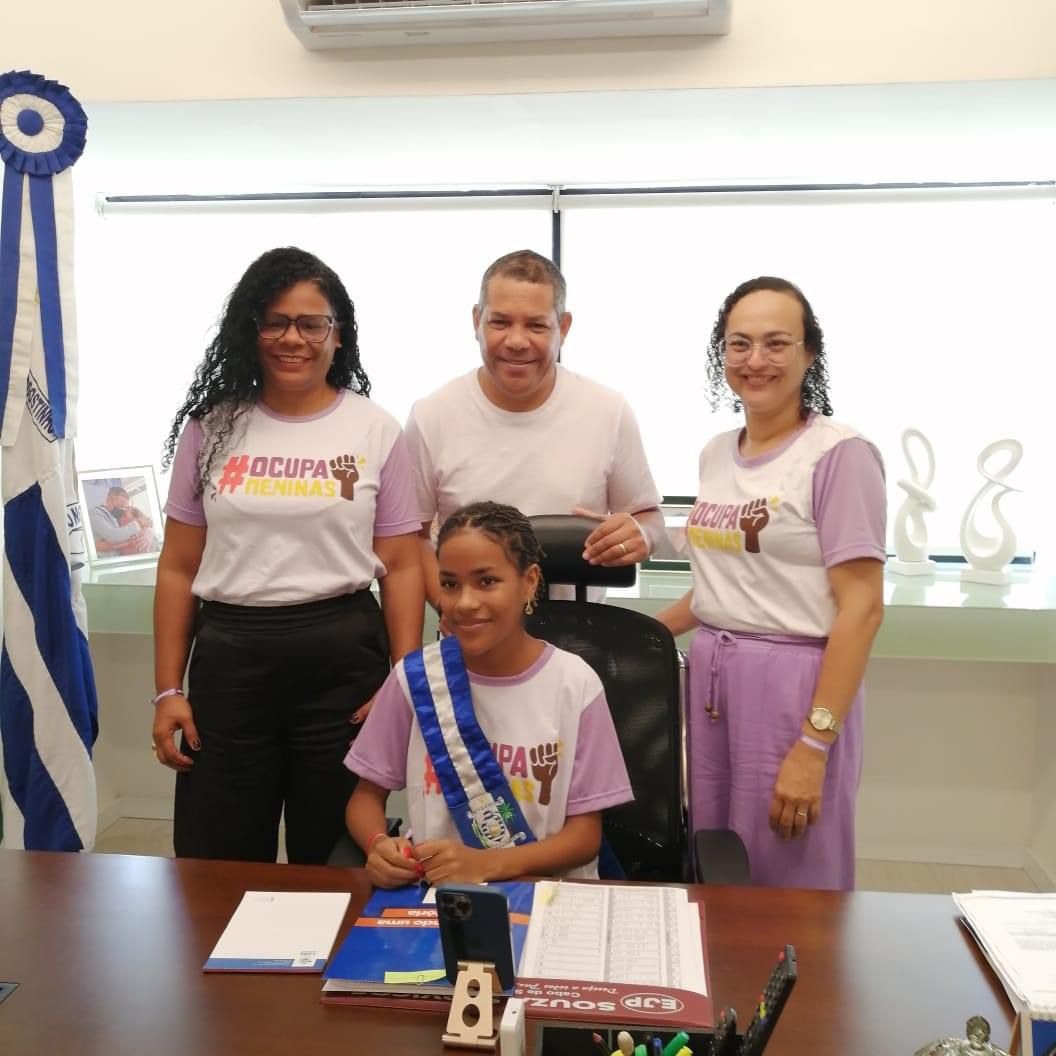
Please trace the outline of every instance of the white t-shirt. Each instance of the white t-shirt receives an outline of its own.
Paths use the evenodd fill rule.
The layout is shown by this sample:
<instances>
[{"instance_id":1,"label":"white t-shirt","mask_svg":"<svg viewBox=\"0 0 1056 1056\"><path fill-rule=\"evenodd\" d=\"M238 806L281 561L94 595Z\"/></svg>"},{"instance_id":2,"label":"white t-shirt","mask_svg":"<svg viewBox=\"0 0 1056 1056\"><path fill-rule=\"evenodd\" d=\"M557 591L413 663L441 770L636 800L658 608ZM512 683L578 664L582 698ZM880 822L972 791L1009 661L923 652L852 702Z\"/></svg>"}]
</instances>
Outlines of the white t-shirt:
<instances>
[{"instance_id":1,"label":"white t-shirt","mask_svg":"<svg viewBox=\"0 0 1056 1056\"><path fill-rule=\"evenodd\" d=\"M702 623L733 631L826 638L837 612L826 570L837 564L862 557L885 561L886 493L882 461L877 449L848 427L823 416L814 416L780 448L749 460L739 454L739 429L717 435L701 451L699 497L687 521L687 551L693 573L692 612Z\"/></svg>"},{"instance_id":2,"label":"white t-shirt","mask_svg":"<svg viewBox=\"0 0 1056 1056\"><path fill-rule=\"evenodd\" d=\"M635 416L622 395L557 364L554 389L544 404L533 411L513 412L496 407L483 393L474 368L413 405L405 431L413 470L420 522L429 522L437 514L441 523L459 508L472 502L490 500L515 506L525 515L570 514L577 504L598 512L639 512L659 506L661 499L648 465Z\"/></svg>"},{"instance_id":3,"label":"white t-shirt","mask_svg":"<svg viewBox=\"0 0 1056 1056\"><path fill-rule=\"evenodd\" d=\"M409 465L399 425L393 417L366 398L343 389L332 404L319 414L303 417L280 416L259 403L236 425L228 450L215 461L204 496L198 492L198 458L209 431L209 420L187 422L174 461L166 512L180 522L207 527L205 547L192 591L199 598L242 605L277 606L319 600L361 590L386 571L373 549L373 537L414 533L420 526L414 506Z\"/></svg>"},{"instance_id":4,"label":"white t-shirt","mask_svg":"<svg viewBox=\"0 0 1056 1056\"><path fill-rule=\"evenodd\" d=\"M539 840L560 832L568 816L595 812L632 800L633 794L601 682L594 670L579 657L548 644L528 670L507 679L470 674L473 710L533 834ZM416 720L402 661L395 666L376 697L366 724L347 755L346 767L389 791L406 787L410 822L417 843L435 839L461 840L439 785ZM597 878L597 859L569 872L568 876Z\"/></svg>"}]
</instances>

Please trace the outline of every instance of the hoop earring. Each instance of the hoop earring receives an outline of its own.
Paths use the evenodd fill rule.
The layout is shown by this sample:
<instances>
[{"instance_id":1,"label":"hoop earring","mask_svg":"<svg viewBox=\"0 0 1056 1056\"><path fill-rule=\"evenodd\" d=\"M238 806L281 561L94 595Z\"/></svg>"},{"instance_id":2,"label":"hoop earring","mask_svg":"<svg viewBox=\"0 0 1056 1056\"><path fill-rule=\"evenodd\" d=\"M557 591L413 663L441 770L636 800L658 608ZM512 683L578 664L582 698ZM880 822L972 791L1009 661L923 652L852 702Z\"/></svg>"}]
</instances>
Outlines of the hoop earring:
<instances>
[{"instance_id":1,"label":"hoop earring","mask_svg":"<svg viewBox=\"0 0 1056 1056\"><path fill-rule=\"evenodd\" d=\"M530 598L525 604L524 608L524 612L526 616L532 615L534 611L533 601Z\"/></svg>"}]
</instances>

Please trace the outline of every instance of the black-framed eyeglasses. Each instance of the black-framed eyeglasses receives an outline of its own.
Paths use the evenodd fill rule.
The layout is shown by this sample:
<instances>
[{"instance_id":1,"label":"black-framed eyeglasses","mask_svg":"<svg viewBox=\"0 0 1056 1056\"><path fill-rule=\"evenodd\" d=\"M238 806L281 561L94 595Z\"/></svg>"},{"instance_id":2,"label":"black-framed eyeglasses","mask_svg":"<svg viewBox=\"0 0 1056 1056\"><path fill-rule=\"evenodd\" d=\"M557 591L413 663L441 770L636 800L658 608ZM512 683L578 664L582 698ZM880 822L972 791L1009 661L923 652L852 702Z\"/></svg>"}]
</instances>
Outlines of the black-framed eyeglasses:
<instances>
[{"instance_id":1,"label":"black-framed eyeglasses","mask_svg":"<svg viewBox=\"0 0 1056 1056\"><path fill-rule=\"evenodd\" d=\"M336 321L332 316L314 314L310 315L303 315L293 318L277 313L270 313L266 316L254 319L259 335L265 340L276 341L285 336L291 324L295 326L301 337L306 341L312 343L320 343L328 337Z\"/></svg>"}]
</instances>

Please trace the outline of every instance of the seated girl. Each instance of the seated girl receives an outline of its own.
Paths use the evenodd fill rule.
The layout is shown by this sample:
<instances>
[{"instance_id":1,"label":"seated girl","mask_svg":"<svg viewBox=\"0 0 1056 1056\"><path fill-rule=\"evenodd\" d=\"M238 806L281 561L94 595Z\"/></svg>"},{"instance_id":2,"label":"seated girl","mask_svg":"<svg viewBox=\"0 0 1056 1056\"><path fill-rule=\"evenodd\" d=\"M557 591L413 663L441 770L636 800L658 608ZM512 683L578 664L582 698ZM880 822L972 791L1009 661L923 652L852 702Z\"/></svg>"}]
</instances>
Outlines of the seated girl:
<instances>
[{"instance_id":1,"label":"seated girl","mask_svg":"<svg viewBox=\"0 0 1056 1056\"><path fill-rule=\"evenodd\" d=\"M418 880L481 883L529 874L595 877L602 832L601 811L634 798L600 679L582 659L528 635L522 617L531 611L540 582L540 548L527 518L513 507L487 502L461 508L442 525L437 544L442 616L451 636L401 660L377 694L371 713L344 762L361 777L345 812L349 831L367 855L367 870L374 884L391 889ZM413 840L385 834L385 806L389 792L406 787Z\"/></svg>"}]
</instances>

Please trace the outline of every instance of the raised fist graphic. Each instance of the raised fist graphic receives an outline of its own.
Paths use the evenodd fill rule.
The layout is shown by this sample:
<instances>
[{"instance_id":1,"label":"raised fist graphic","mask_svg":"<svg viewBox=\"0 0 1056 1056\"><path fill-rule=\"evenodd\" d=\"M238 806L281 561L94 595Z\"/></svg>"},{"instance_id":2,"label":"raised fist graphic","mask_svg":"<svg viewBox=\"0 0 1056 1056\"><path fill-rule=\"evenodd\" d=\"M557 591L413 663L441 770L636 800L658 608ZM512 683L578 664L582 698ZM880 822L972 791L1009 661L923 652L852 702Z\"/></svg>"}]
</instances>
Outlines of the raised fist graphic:
<instances>
[{"instance_id":1,"label":"raised fist graphic","mask_svg":"<svg viewBox=\"0 0 1056 1056\"><path fill-rule=\"evenodd\" d=\"M749 553L760 553L759 535L769 521L770 515L766 500L755 500L747 506L739 521L739 526L745 535L745 551Z\"/></svg>"},{"instance_id":2,"label":"raised fist graphic","mask_svg":"<svg viewBox=\"0 0 1056 1056\"><path fill-rule=\"evenodd\" d=\"M552 782L558 770L559 762L559 746L557 742L541 744L530 749L530 759L532 776L540 783L539 803L544 806L550 803Z\"/></svg>"},{"instance_id":3,"label":"raised fist graphic","mask_svg":"<svg viewBox=\"0 0 1056 1056\"><path fill-rule=\"evenodd\" d=\"M354 485L359 476L355 455L342 455L329 460L330 469L335 479L340 482L342 499L350 500L354 499Z\"/></svg>"}]
</instances>

